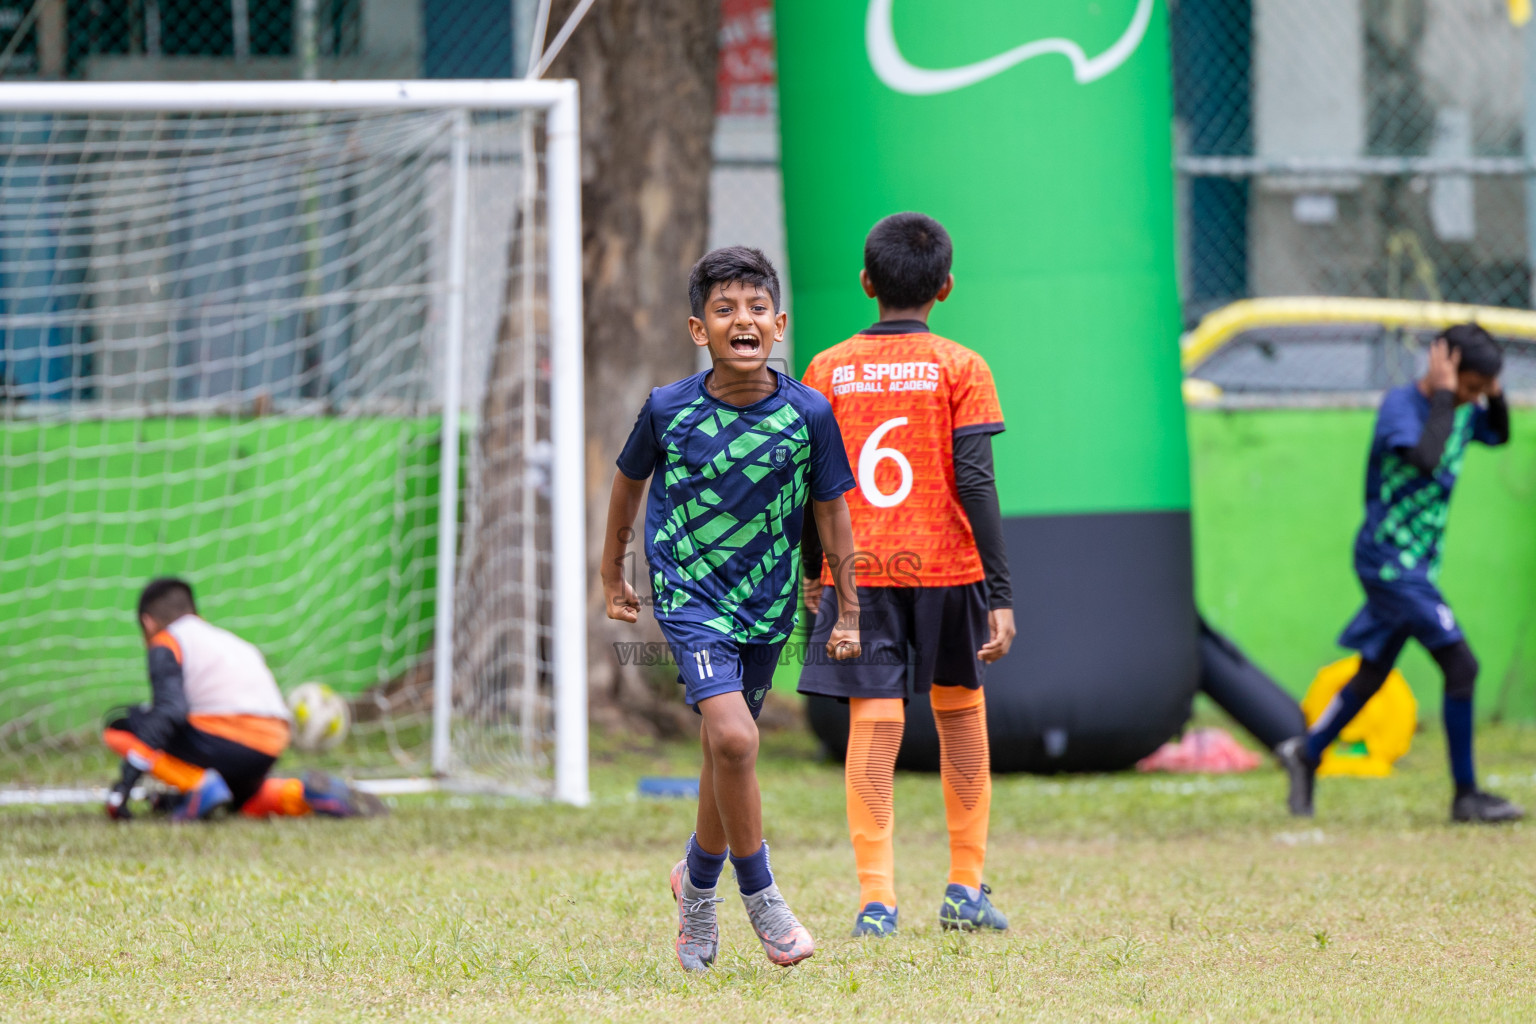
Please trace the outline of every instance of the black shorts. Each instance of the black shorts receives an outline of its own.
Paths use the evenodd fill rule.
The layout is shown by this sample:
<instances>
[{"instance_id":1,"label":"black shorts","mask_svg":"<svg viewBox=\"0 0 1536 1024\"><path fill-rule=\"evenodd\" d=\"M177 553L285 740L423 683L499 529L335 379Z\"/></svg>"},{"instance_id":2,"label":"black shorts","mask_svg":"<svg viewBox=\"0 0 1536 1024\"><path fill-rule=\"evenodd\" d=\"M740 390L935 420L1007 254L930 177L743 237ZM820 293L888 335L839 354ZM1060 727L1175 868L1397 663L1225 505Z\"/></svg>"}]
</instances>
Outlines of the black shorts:
<instances>
[{"instance_id":1,"label":"black shorts","mask_svg":"<svg viewBox=\"0 0 1536 1024\"><path fill-rule=\"evenodd\" d=\"M257 793L278 758L229 739L204 732L184 723L175 730L160 749L164 753L195 766L218 771L230 788L234 806L239 807ZM141 735L135 727L136 708L125 717L110 722L106 727Z\"/></svg>"},{"instance_id":2,"label":"black shorts","mask_svg":"<svg viewBox=\"0 0 1536 1024\"><path fill-rule=\"evenodd\" d=\"M976 654L990 637L984 582L940 587L859 587L862 655L854 660L834 661L824 650L838 614L835 588L824 587L819 612L813 626L798 689L802 693L842 698L906 698L927 692L934 684L981 688L985 667Z\"/></svg>"}]
</instances>

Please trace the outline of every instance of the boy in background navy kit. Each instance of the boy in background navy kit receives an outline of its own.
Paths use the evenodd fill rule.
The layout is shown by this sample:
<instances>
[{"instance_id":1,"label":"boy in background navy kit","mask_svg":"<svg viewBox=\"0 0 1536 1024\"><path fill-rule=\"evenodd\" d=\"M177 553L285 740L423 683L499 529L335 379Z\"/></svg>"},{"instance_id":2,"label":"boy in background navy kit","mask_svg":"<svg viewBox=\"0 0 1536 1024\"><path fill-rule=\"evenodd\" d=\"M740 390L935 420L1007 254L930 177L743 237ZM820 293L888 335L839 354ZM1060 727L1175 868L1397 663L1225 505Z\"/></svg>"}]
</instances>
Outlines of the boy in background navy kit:
<instances>
[{"instance_id":1,"label":"boy in background navy kit","mask_svg":"<svg viewBox=\"0 0 1536 1024\"><path fill-rule=\"evenodd\" d=\"M1353 560L1367 599L1338 642L1361 653L1361 667L1305 735L1284 741L1276 751L1290 778L1289 809L1294 816L1312 816L1315 773L1323 753L1385 681L1407 640L1416 639L1441 667L1445 684L1443 717L1455 790L1451 819L1460 822L1506 822L1521 819L1523 810L1504 798L1477 789L1473 756L1473 692L1479 666L1438 586L1440 550L1450 498L1470 441L1495 446L1509 442L1509 414L1498 379L1503 357L1495 341L1481 328L1471 323L1452 326L1432 343L1428 369L1422 380L1387 391L1379 410L1366 475L1366 519L1356 537Z\"/></svg>"}]
</instances>

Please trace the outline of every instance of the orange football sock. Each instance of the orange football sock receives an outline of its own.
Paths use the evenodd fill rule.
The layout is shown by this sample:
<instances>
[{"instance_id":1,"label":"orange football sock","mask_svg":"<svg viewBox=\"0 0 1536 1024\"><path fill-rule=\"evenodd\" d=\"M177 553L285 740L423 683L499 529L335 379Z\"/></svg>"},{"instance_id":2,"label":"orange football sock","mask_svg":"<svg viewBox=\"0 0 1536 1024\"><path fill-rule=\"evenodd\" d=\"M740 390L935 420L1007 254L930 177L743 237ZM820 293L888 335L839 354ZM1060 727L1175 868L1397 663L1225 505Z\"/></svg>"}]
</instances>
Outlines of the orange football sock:
<instances>
[{"instance_id":1,"label":"orange football sock","mask_svg":"<svg viewBox=\"0 0 1536 1024\"><path fill-rule=\"evenodd\" d=\"M942 780L951 850L950 882L977 888L981 886L989 821L991 788L989 750L983 690L955 686L933 686L930 697L940 742Z\"/></svg>"},{"instance_id":2,"label":"orange football sock","mask_svg":"<svg viewBox=\"0 0 1536 1024\"><path fill-rule=\"evenodd\" d=\"M860 907L876 901L895 908L893 836L894 810L892 794L894 767L904 728L904 702L900 699L851 699L850 704L850 729L845 771L847 814L860 885Z\"/></svg>"},{"instance_id":3,"label":"orange football sock","mask_svg":"<svg viewBox=\"0 0 1536 1024\"><path fill-rule=\"evenodd\" d=\"M202 780L205 770L149 746L132 733L125 730L108 729L102 734L106 745L116 753L131 760L137 768L147 771L154 777L182 792L187 792L195 788Z\"/></svg>"},{"instance_id":4,"label":"orange football sock","mask_svg":"<svg viewBox=\"0 0 1536 1024\"><path fill-rule=\"evenodd\" d=\"M304 797L302 780L297 778L266 778L257 793L241 807L241 813L246 816L256 817L279 816L303 816L312 812Z\"/></svg>"}]
</instances>

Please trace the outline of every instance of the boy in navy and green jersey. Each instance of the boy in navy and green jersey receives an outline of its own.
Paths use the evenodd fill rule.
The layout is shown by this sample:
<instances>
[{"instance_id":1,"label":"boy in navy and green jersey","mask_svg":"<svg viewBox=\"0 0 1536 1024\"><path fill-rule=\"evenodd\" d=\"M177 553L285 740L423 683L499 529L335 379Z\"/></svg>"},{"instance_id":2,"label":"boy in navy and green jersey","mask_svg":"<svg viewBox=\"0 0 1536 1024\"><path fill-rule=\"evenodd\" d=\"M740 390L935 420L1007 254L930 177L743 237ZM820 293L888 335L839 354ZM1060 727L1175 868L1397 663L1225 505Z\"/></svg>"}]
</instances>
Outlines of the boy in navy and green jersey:
<instances>
[{"instance_id":1,"label":"boy in navy and green jersey","mask_svg":"<svg viewBox=\"0 0 1536 1024\"><path fill-rule=\"evenodd\" d=\"M1428 371L1421 380L1389 391L1383 399L1376 424L1366 478L1366 518L1356 538L1353 561L1367 600L1338 640L1342 646L1360 651L1361 667L1305 735L1284 741L1275 751L1290 775L1289 809L1297 816L1312 816L1315 772L1323 752L1383 684L1407 640L1416 639L1442 668L1445 684L1443 717L1455 790L1452 820L1496 822L1518 820L1524 812L1510 801L1477 789L1473 757L1473 696L1478 664L1438 586L1441 544L1451 495L1470 441L1499 446L1509 441L1509 415L1498 380L1503 358L1495 341L1475 323L1450 327L1432 344Z\"/></svg>"},{"instance_id":2,"label":"boy in navy and green jersey","mask_svg":"<svg viewBox=\"0 0 1536 1024\"><path fill-rule=\"evenodd\" d=\"M755 721L797 614L799 543L805 506L810 504L835 566L853 554L853 538L843 494L855 485L836 422L826 398L766 365L773 344L782 340L788 316L779 310L778 274L758 250L732 246L710 252L694 266L690 279L691 339L711 352L713 369L652 391L617 462L605 537L602 577L609 618L637 622L640 602L624 575L627 541L649 477L645 538L656 619L678 663L686 701L702 716L703 758L696 832L670 878L680 917L676 951L685 969L702 969L714 960L718 947L715 886L729 853L749 917L770 961L787 966L813 955L814 941L784 904L769 867L755 766L758 737ZM826 643L833 658L858 656L857 595L848 585L849 610Z\"/></svg>"}]
</instances>

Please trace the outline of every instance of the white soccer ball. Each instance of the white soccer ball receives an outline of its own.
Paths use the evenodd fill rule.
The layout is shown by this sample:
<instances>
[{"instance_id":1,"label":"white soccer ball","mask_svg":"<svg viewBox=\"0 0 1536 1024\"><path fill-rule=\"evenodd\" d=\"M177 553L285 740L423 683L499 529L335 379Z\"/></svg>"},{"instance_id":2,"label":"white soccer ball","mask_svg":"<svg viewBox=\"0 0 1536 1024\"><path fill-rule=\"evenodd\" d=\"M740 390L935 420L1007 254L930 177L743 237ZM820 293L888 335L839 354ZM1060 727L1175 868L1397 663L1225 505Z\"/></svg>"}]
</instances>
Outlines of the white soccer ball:
<instances>
[{"instance_id":1,"label":"white soccer ball","mask_svg":"<svg viewBox=\"0 0 1536 1024\"><path fill-rule=\"evenodd\" d=\"M323 683L307 682L294 688L286 698L294 720L294 740L296 748L309 753L326 751L340 743L346 736L350 723L350 712L347 700Z\"/></svg>"}]
</instances>

